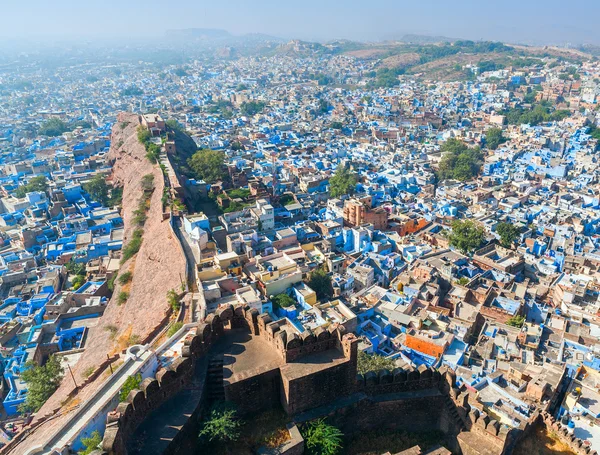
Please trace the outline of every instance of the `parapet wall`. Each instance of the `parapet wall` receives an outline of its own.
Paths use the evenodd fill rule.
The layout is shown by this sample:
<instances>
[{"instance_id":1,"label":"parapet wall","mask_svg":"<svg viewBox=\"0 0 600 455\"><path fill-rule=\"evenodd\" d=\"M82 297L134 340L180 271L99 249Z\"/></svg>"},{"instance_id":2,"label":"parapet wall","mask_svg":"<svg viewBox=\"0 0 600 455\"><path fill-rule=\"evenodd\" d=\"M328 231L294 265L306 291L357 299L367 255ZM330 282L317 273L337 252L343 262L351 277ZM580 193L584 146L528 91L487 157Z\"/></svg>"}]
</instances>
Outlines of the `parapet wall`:
<instances>
[{"instance_id":1,"label":"parapet wall","mask_svg":"<svg viewBox=\"0 0 600 455\"><path fill-rule=\"evenodd\" d=\"M306 331L299 335L291 331L282 329L289 323L284 319L273 322L271 318L268 314L257 315L257 322L258 332L254 334L258 334L271 343L287 364L296 361L305 356L314 353L327 351L333 349L343 350L341 343L345 330L343 326L335 324L330 325L328 328L320 327L313 331Z\"/></svg>"},{"instance_id":2,"label":"parapet wall","mask_svg":"<svg viewBox=\"0 0 600 455\"><path fill-rule=\"evenodd\" d=\"M547 412L545 412L540 415L540 419L545 425L548 431L552 431L557 436L560 441L566 445L577 455L597 455L597 452L584 444L584 441L576 437L571 433L569 433L568 428L563 425Z\"/></svg>"},{"instance_id":3,"label":"parapet wall","mask_svg":"<svg viewBox=\"0 0 600 455\"><path fill-rule=\"evenodd\" d=\"M135 390L109 414L102 447L104 452L110 454L126 454L126 443L137 428L154 410L184 388L193 376L196 362L208 353L213 343L229 329L245 329L271 344L283 361L279 366L262 366L230 384L224 384L226 399L235 402L241 413L255 412L281 405L289 415L308 419L327 415L343 429L355 431L372 428L437 429L454 436L459 436L456 450L463 449L459 434L471 432L503 453L510 450L527 427L508 430L481 410L474 396L455 387L456 379L455 372L446 366L437 370L422 366L417 369L397 369L356 375L356 365L358 341L353 334L344 334L344 327L334 325L298 335L285 329L286 321L272 321L267 314L259 315L257 310L242 305L222 307L198 326L195 334L185 338L182 356L167 369L158 371L156 378L145 378L139 390ZM310 354L333 350L339 350L338 354L329 352L335 360L328 366L303 369L310 364L301 362L302 358ZM466 446L462 452L470 453Z\"/></svg>"}]
</instances>

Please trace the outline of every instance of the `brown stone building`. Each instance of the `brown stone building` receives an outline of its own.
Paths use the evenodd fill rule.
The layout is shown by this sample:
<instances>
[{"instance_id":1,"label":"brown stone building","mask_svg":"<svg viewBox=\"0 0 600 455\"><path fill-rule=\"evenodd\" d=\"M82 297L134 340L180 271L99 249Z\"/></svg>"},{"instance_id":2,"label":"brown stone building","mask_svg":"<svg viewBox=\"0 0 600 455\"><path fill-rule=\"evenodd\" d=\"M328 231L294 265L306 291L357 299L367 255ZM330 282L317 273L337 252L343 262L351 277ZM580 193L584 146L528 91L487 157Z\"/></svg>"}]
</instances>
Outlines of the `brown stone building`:
<instances>
[{"instance_id":1,"label":"brown stone building","mask_svg":"<svg viewBox=\"0 0 600 455\"><path fill-rule=\"evenodd\" d=\"M382 207L372 209L372 197L367 197L359 199L355 198L345 201L343 212L343 216L345 223L352 227L356 227L365 224L372 224L375 230L384 230L387 228L387 224L389 213Z\"/></svg>"}]
</instances>

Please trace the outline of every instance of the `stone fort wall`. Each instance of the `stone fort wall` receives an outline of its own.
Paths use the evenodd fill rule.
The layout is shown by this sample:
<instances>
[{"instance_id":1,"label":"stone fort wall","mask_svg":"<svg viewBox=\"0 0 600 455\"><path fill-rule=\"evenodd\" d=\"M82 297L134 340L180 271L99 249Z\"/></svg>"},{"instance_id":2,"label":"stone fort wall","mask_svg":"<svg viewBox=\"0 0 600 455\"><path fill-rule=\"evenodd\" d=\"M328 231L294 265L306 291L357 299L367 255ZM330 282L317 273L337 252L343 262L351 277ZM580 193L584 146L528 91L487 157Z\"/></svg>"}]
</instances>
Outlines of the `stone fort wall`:
<instances>
[{"instance_id":1,"label":"stone fort wall","mask_svg":"<svg viewBox=\"0 0 600 455\"><path fill-rule=\"evenodd\" d=\"M445 367L436 370L422 366L416 370L395 369L391 371L370 372L363 376L356 374L357 350L358 341L353 334L345 334L343 327L334 325L298 335L285 330L285 321L272 321L267 314L259 315L257 310L242 306L228 306L209 316L204 323L199 324L195 335L185 339L182 356L167 369L158 371L156 378L148 378L108 415L101 453L108 454L126 454L127 441L146 417L188 384L194 372L196 363L210 352L211 347L227 330L243 328L267 341L282 359L280 365L275 367L261 366L232 381L228 380L224 386L226 399L235 403L241 415L281 406L299 422L326 416L346 433L377 428L404 429L408 431L439 430L457 438L456 447L449 447L468 455L477 453L477 444L482 443L497 448L496 453L510 453L514 445L528 429L528 424L522 428L508 430L477 407L475 397L455 387L456 377L453 370ZM331 367L309 370L303 375L288 377L285 366L301 362L306 355L336 350L339 354ZM195 413L194 419L200 420L201 411ZM190 428L197 428L197 422L190 422ZM205 396L198 408L207 401Z\"/></svg>"}]
</instances>

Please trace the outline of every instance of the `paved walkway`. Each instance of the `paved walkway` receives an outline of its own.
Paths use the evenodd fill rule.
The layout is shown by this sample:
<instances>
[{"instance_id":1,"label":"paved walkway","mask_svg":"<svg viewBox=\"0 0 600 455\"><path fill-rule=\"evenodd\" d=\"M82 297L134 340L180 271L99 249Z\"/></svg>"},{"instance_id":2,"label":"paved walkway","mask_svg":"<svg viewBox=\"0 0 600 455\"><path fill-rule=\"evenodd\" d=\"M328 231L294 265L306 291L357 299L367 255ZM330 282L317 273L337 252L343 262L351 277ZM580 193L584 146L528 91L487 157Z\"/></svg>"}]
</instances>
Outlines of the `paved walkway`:
<instances>
[{"instance_id":1,"label":"paved walkway","mask_svg":"<svg viewBox=\"0 0 600 455\"><path fill-rule=\"evenodd\" d=\"M198 290L195 276L196 265L200 260L199 252L194 252L198 249L192 243L183 229L181 217L174 217L174 229L184 251L188 268L187 275L188 273L188 287L191 292L197 292Z\"/></svg>"},{"instance_id":2,"label":"paved walkway","mask_svg":"<svg viewBox=\"0 0 600 455\"><path fill-rule=\"evenodd\" d=\"M28 453L33 454L51 454L55 448L61 449L74 440L82 431L91 419L97 416L114 398L119 392L127 378L135 374L142 366L153 354L151 350L146 350L138 357L128 361L111 376L106 380L96 393L81 406L70 418L48 441L42 448L33 449Z\"/></svg>"}]
</instances>

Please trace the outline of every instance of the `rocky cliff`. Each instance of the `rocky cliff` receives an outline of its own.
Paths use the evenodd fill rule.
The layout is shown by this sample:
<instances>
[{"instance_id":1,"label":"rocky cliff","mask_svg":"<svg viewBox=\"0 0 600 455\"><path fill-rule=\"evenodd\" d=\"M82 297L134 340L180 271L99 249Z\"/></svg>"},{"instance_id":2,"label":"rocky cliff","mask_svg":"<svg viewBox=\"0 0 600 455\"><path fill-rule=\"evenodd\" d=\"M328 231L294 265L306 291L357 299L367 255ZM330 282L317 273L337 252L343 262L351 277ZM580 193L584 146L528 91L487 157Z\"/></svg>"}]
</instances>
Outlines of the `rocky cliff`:
<instances>
[{"instance_id":1,"label":"rocky cliff","mask_svg":"<svg viewBox=\"0 0 600 455\"><path fill-rule=\"evenodd\" d=\"M142 342L152 335L163 324L169 308L165 295L171 289L180 290L181 280L185 278L186 263L182 249L167 220L163 220L161 198L164 186L161 169L147 159L145 148L137 139L137 128L140 123L137 115L121 113L113 129L109 157L114 162L112 179L114 184L123 186L124 246L129 242L136 227L133 221L134 213L143 194L141 182L143 175L153 174L155 188L151 196L145 224L142 244L139 252L121 266L119 274L129 270L133 275L131 282L122 287L116 280L113 297L109 303L103 316L95 327L90 329L85 347L85 353L71 369L80 388L92 370L106 361L107 355L112 356L122 351L127 345ZM108 376L105 372L85 386L72 398L75 385L68 371L61 386L35 417L38 419L62 406L74 405L86 399ZM130 294L126 302L119 306L118 297L121 290Z\"/></svg>"}]
</instances>

